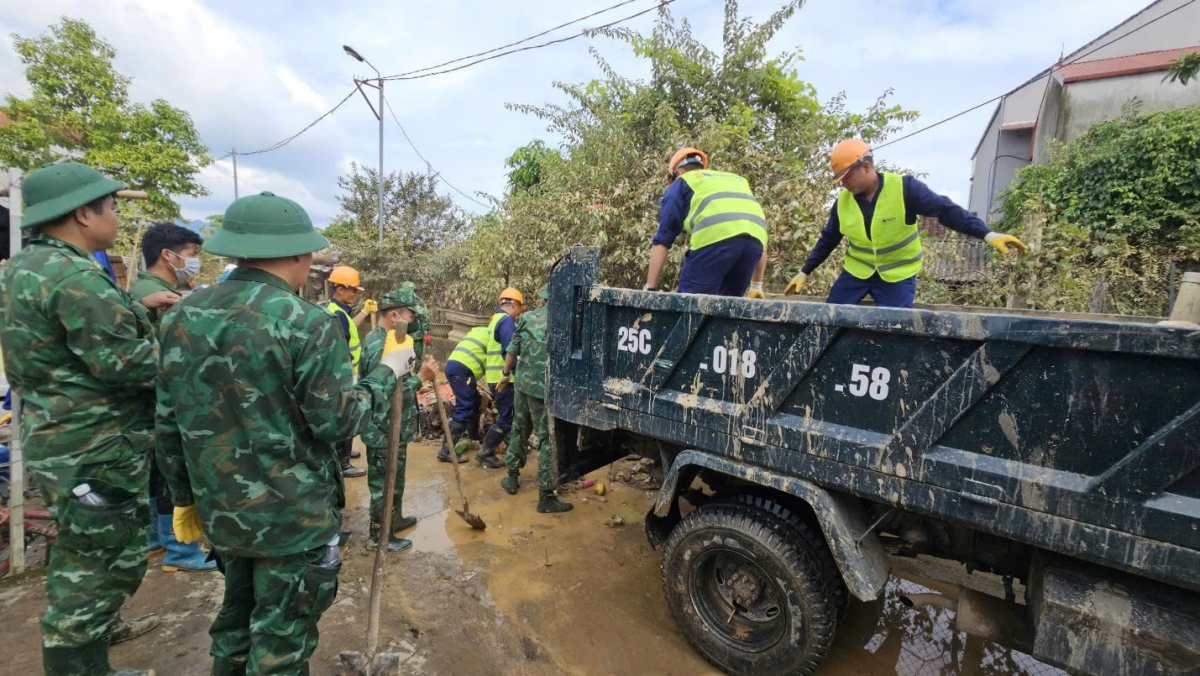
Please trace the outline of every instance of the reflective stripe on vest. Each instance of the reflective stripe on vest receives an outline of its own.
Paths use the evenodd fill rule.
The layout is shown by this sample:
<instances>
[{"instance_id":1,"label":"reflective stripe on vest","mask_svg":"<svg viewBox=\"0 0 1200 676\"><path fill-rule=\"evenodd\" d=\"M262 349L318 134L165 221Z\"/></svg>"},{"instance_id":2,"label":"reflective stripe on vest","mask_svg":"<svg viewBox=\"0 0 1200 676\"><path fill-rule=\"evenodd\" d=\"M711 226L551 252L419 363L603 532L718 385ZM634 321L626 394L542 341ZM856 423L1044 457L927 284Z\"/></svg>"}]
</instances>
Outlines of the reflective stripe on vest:
<instances>
[{"instance_id":1,"label":"reflective stripe on vest","mask_svg":"<svg viewBox=\"0 0 1200 676\"><path fill-rule=\"evenodd\" d=\"M477 379L483 378L487 348L486 342L489 334L488 327L481 326L472 328L463 339L456 345L447 361L456 361L467 367Z\"/></svg>"},{"instance_id":2,"label":"reflective stripe on vest","mask_svg":"<svg viewBox=\"0 0 1200 676\"><path fill-rule=\"evenodd\" d=\"M495 384L502 380L505 357L501 343L494 338L496 328L500 320L508 315L502 311L494 314L487 328L488 334L486 361L486 383Z\"/></svg>"},{"instance_id":3,"label":"reflective stripe on vest","mask_svg":"<svg viewBox=\"0 0 1200 676\"><path fill-rule=\"evenodd\" d=\"M684 222L684 228L690 235L690 248L694 250L741 235L751 235L766 247L767 237L765 216L747 181L737 174L705 170L695 170L679 175L693 191L690 208Z\"/></svg>"},{"instance_id":4,"label":"reflective stripe on vest","mask_svg":"<svg viewBox=\"0 0 1200 676\"><path fill-rule=\"evenodd\" d=\"M335 315L340 314L346 318L349 329L349 347L351 354L353 367L357 371L361 354L361 348L358 329L351 316L334 301L330 301L327 307L328 311Z\"/></svg>"},{"instance_id":5,"label":"reflective stripe on vest","mask_svg":"<svg viewBox=\"0 0 1200 676\"><path fill-rule=\"evenodd\" d=\"M840 232L849 241L844 261L844 270L858 279L869 279L877 272L883 281L896 282L913 277L922 269L924 253L917 223L905 223L906 211L903 195L902 175L891 173L884 173L872 220L871 234L868 239L863 214L852 193L843 189L838 196L837 209Z\"/></svg>"}]
</instances>

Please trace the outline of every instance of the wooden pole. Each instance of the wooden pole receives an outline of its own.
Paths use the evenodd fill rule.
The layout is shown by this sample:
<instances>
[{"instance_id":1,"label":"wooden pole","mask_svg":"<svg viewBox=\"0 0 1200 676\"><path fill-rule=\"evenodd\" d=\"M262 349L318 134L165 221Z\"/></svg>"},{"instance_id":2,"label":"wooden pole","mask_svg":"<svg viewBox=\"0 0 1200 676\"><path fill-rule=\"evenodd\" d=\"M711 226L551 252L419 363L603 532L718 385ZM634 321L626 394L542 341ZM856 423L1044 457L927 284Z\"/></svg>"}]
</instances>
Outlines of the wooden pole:
<instances>
[{"instance_id":1,"label":"wooden pole","mask_svg":"<svg viewBox=\"0 0 1200 676\"><path fill-rule=\"evenodd\" d=\"M401 435L404 383L398 378L397 386L392 398L389 423L388 451L384 495L384 502L373 570L370 595L366 662L369 666L373 660L377 649L380 618L384 560L392 534L392 514L398 459L398 451ZM407 322L399 321L394 329L396 336L407 335Z\"/></svg>"},{"instance_id":2,"label":"wooden pole","mask_svg":"<svg viewBox=\"0 0 1200 676\"><path fill-rule=\"evenodd\" d=\"M12 414L10 426L11 435L10 446L10 532L9 536L10 548L10 569L13 575L22 573L25 567L24 530L24 463L20 432L21 404L20 397L10 381ZM10 168L10 260L21 248L21 224L23 203L20 171Z\"/></svg>"}]
</instances>

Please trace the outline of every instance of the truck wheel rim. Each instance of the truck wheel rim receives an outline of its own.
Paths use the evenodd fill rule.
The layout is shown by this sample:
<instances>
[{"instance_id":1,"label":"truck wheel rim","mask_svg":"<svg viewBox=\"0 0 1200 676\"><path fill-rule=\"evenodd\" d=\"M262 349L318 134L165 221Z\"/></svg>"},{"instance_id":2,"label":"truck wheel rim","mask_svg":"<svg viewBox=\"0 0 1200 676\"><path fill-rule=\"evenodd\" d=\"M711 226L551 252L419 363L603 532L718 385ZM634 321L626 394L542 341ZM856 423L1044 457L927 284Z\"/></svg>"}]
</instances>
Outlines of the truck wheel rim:
<instances>
[{"instance_id":1,"label":"truck wheel rim","mask_svg":"<svg viewBox=\"0 0 1200 676\"><path fill-rule=\"evenodd\" d=\"M721 549L702 552L692 567L690 590L692 603L702 621L723 641L740 651L759 652L769 649L783 638L789 621L785 595L776 582L752 559L735 550Z\"/></svg>"}]
</instances>

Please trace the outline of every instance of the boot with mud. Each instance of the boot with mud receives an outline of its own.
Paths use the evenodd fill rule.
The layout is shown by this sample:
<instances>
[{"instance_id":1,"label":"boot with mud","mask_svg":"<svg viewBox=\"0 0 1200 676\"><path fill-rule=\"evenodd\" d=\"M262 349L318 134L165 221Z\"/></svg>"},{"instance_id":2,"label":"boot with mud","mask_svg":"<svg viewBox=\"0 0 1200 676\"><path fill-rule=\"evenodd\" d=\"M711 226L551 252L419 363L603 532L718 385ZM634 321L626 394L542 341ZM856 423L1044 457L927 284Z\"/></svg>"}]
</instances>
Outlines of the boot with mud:
<instances>
[{"instance_id":1,"label":"boot with mud","mask_svg":"<svg viewBox=\"0 0 1200 676\"><path fill-rule=\"evenodd\" d=\"M410 540L391 534L386 548L388 552L400 552L408 549L413 545ZM375 524L371 524L367 546L368 550L372 551L376 550L378 546L379 526Z\"/></svg>"},{"instance_id":2,"label":"boot with mud","mask_svg":"<svg viewBox=\"0 0 1200 676\"><path fill-rule=\"evenodd\" d=\"M537 505L537 512L542 513L559 513L569 511L573 509L573 504L561 501L553 491L549 492L541 492L539 501Z\"/></svg>"},{"instance_id":3,"label":"boot with mud","mask_svg":"<svg viewBox=\"0 0 1200 676\"><path fill-rule=\"evenodd\" d=\"M102 638L87 645L76 647L48 648L43 645L42 652L44 673L55 674L86 676L96 675L105 676L155 676L154 670L112 669L108 661L109 641Z\"/></svg>"},{"instance_id":4,"label":"boot with mud","mask_svg":"<svg viewBox=\"0 0 1200 676\"><path fill-rule=\"evenodd\" d=\"M501 487L510 495L514 495L518 492L519 484L519 473L510 472L501 482Z\"/></svg>"},{"instance_id":5,"label":"boot with mud","mask_svg":"<svg viewBox=\"0 0 1200 676\"><path fill-rule=\"evenodd\" d=\"M126 620L119 615L110 634L109 645L116 645L140 637L159 626L160 620L156 614L151 613L133 620Z\"/></svg>"},{"instance_id":6,"label":"boot with mud","mask_svg":"<svg viewBox=\"0 0 1200 676\"><path fill-rule=\"evenodd\" d=\"M398 507L394 512L391 522L393 533L397 533L411 529L417 524L417 518L412 516L403 516L400 509Z\"/></svg>"},{"instance_id":7,"label":"boot with mud","mask_svg":"<svg viewBox=\"0 0 1200 676\"><path fill-rule=\"evenodd\" d=\"M443 443L436 458L441 462L451 463L450 447L451 443L457 447L458 440L467 432L467 424L454 421L450 421L450 429L452 438L448 441L443 438ZM459 464L464 463L469 460L456 450L456 459Z\"/></svg>"},{"instance_id":8,"label":"boot with mud","mask_svg":"<svg viewBox=\"0 0 1200 676\"><path fill-rule=\"evenodd\" d=\"M480 464L489 469L498 469L507 467L503 461L497 457L496 453L499 447L506 439L508 432L500 429L496 426L492 426L485 435L482 444L482 446L476 457Z\"/></svg>"}]
</instances>

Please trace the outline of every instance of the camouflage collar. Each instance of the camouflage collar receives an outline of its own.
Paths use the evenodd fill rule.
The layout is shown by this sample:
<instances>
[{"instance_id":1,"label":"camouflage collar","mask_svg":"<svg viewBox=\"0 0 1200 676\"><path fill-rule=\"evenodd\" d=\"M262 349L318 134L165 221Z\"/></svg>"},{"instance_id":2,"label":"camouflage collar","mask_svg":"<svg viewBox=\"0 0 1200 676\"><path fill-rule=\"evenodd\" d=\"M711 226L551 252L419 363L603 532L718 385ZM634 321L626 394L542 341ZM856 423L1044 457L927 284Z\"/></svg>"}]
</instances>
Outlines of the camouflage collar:
<instances>
[{"instance_id":1,"label":"camouflage collar","mask_svg":"<svg viewBox=\"0 0 1200 676\"><path fill-rule=\"evenodd\" d=\"M91 259L92 255L77 246L62 240L43 234L39 235L31 239L31 244L44 244L58 248L67 250L79 256Z\"/></svg>"},{"instance_id":2,"label":"camouflage collar","mask_svg":"<svg viewBox=\"0 0 1200 676\"><path fill-rule=\"evenodd\" d=\"M239 267L232 271L226 281L249 281L261 283L273 286L290 293L295 294L295 290L290 288L284 280L268 272L256 268L244 267Z\"/></svg>"}]
</instances>

